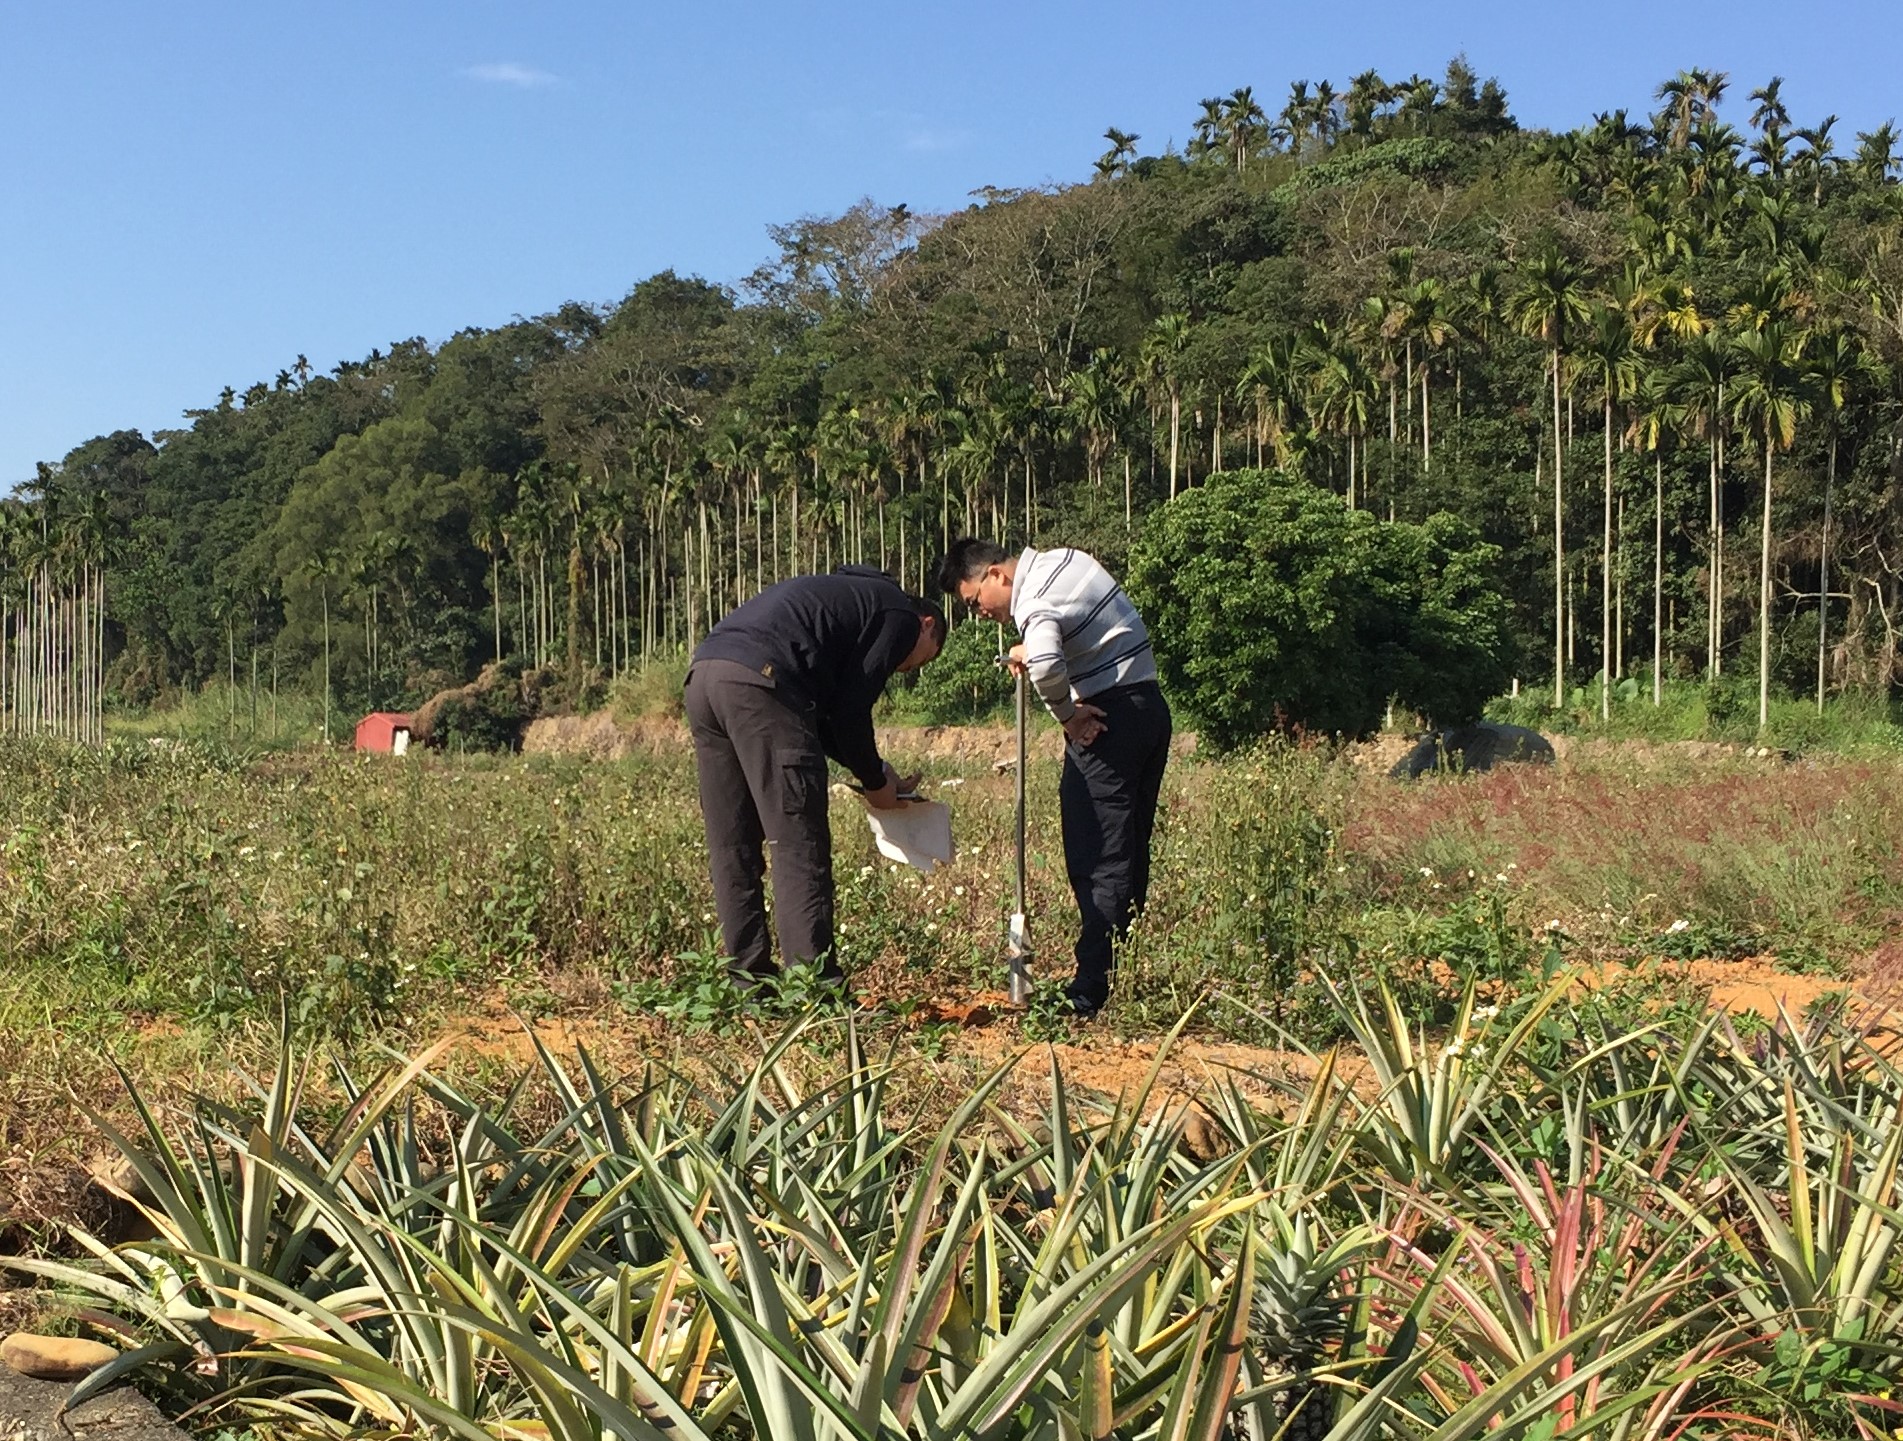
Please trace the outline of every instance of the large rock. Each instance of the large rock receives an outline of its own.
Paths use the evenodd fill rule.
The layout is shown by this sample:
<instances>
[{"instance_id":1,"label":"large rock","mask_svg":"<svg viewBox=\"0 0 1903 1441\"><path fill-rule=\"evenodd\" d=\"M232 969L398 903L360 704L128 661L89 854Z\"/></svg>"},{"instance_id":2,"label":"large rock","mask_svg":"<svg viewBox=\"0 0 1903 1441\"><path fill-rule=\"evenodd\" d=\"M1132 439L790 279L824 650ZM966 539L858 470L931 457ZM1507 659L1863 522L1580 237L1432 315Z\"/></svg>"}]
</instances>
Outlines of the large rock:
<instances>
[{"instance_id":1,"label":"large rock","mask_svg":"<svg viewBox=\"0 0 1903 1441\"><path fill-rule=\"evenodd\" d=\"M1500 723L1482 722L1424 736L1392 769L1389 775L1402 779L1412 779L1439 769L1485 771L1496 765L1515 762L1550 764L1556 759L1553 746L1544 736L1526 727Z\"/></svg>"},{"instance_id":2,"label":"large rock","mask_svg":"<svg viewBox=\"0 0 1903 1441\"><path fill-rule=\"evenodd\" d=\"M20 1375L53 1381L78 1381L116 1358L119 1353L113 1348L98 1342L75 1338L47 1336L17 1331L0 1342L0 1362Z\"/></svg>"}]
</instances>

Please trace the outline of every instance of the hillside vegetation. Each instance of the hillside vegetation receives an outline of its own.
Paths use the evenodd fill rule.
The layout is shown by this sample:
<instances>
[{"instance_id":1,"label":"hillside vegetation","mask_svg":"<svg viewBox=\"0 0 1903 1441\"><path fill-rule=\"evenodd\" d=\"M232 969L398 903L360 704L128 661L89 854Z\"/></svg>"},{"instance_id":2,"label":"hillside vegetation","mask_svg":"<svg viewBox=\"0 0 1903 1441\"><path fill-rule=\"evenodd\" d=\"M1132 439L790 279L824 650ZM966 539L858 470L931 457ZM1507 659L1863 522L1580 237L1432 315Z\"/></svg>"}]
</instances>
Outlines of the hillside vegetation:
<instances>
[{"instance_id":1,"label":"hillside vegetation","mask_svg":"<svg viewBox=\"0 0 1903 1441\"><path fill-rule=\"evenodd\" d=\"M281 683L332 696L338 711L413 703L501 654L556 668L577 698L645 657L686 646L736 600L780 575L865 558L924 588L929 563L955 531L1090 545L1116 567L1151 512L1221 470L1258 467L1326 489L1385 523L1451 513L1491 547L1522 687L1607 710L1621 678L1719 681L1764 715L1774 695L1892 694L1903 567L1897 428L1903 336L1903 211L1893 126L1843 137L1830 116L1792 115L1776 78L1755 90L1696 69L1664 82L1656 115L1603 114L1560 134L1521 130L1500 87L1454 61L1441 81L1297 83L1279 111L1247 89L1204 102L1186 149L1155 154L1115 126L1092 177L1041 189L980 191L963 211L934 216L878 201L773 227L768 259L738 287L667 271L638 281L617 304L581 303L434 344L409 338L322 375L301 358L150 437L128 430L83 441L5 507L6 707L19 728L92 731L105 704L143 705L217 676L256 695Z\"/></svg>"}]
</instances>

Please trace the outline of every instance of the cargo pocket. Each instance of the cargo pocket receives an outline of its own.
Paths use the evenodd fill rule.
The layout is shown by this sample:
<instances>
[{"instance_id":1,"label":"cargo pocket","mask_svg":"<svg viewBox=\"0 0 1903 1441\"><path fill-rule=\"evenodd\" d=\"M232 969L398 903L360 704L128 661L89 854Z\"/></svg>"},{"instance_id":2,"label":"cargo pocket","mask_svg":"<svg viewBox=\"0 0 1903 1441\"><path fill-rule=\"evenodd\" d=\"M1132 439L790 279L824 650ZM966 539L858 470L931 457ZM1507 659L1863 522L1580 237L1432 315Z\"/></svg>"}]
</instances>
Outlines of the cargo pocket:
<instances>
[{"instance_id":1,"label":"cargo pocket","mask_svg":"<svg viewBox=\"0 0 1903 1441\"><path fill-rule=\"evenodd\" d=\"M827 792L825 762L821 756L805 756L782 761L781 787L783 812L790 815L808 815L825 808Z\"/></svg>"}]
</instances>

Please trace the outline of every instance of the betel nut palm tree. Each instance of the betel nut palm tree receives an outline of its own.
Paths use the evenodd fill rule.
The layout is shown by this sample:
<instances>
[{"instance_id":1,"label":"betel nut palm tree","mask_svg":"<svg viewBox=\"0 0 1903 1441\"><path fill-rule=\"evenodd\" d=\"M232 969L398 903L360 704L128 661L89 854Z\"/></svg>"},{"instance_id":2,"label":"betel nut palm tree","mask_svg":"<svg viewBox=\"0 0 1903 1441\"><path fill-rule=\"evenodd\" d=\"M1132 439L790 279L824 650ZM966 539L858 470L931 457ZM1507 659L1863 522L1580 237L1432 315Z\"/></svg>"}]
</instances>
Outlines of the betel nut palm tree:
<instances>
[{"instance_id":1,"label":"betel nut palm tree","mask_svg":"<svg viewBox=\"0 0 1903 1441\"><path fill-rule=\"evenodd\" d=\"M1554 703L1557 708L1565 704L1565 616L1563 477L1564 433L1560 409L1563 365L1571 328L1584 323L1589 313L1582 268L1556 247L1548 247L1523 264L1507 309L1512 322L1522 334L1538 337L1548 348L1551 383L1554 483L1555 660Z\"/></svg>"},{"instance_id":2,"label":"betel nut palm tree","mask_svg":"<svg viewBox=\"0 0 1903 1441\"><path fill-rule=\"evenodd\" d=\"M1764 461L1758 611L1759 646L1759 729L1768 725L1773 518L1773 464L1776 453L1792 446L1798 424L1810 414L1811 400L1802 358L1806 336L1783 320L1771 320L1759 328L1743 331L1732 343L1738 362L1738 378L1733 397L1733 413L1739 424L1757 440Z\"/></svg>"}]
</instances>

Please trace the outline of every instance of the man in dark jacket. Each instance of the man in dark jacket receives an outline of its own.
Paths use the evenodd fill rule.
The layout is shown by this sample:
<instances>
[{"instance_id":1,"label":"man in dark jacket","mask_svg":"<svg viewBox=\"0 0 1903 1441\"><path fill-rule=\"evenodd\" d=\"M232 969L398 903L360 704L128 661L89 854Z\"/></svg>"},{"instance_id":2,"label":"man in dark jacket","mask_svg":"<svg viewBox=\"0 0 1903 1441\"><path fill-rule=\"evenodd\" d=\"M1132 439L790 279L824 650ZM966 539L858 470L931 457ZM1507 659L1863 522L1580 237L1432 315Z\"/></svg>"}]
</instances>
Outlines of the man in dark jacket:
<instances>
[{"instance_id":1,"label":"man in dark jacket","mask_svg":"<svg viewBox=\"0 0 1903 1441\"><path fill-rule=\"evenodd\" d=\"M718 915L736 981L748 987L775 976L764 904L765 848L771 847L775 921L785 962L819 964L829 980L842 977L834 955L834 892L826 762L828 756L853 774L873 808L894 808L917 777L903 778L878 754L870 712L892 674L915 670L938 654L944 635L943 617L930 603L906 593L891 577L870 568L849 566L827 575L797 577L770 587L725 616L695 650L686 682L685 704L694 746Z\"/></svg>"}]
</instances>

